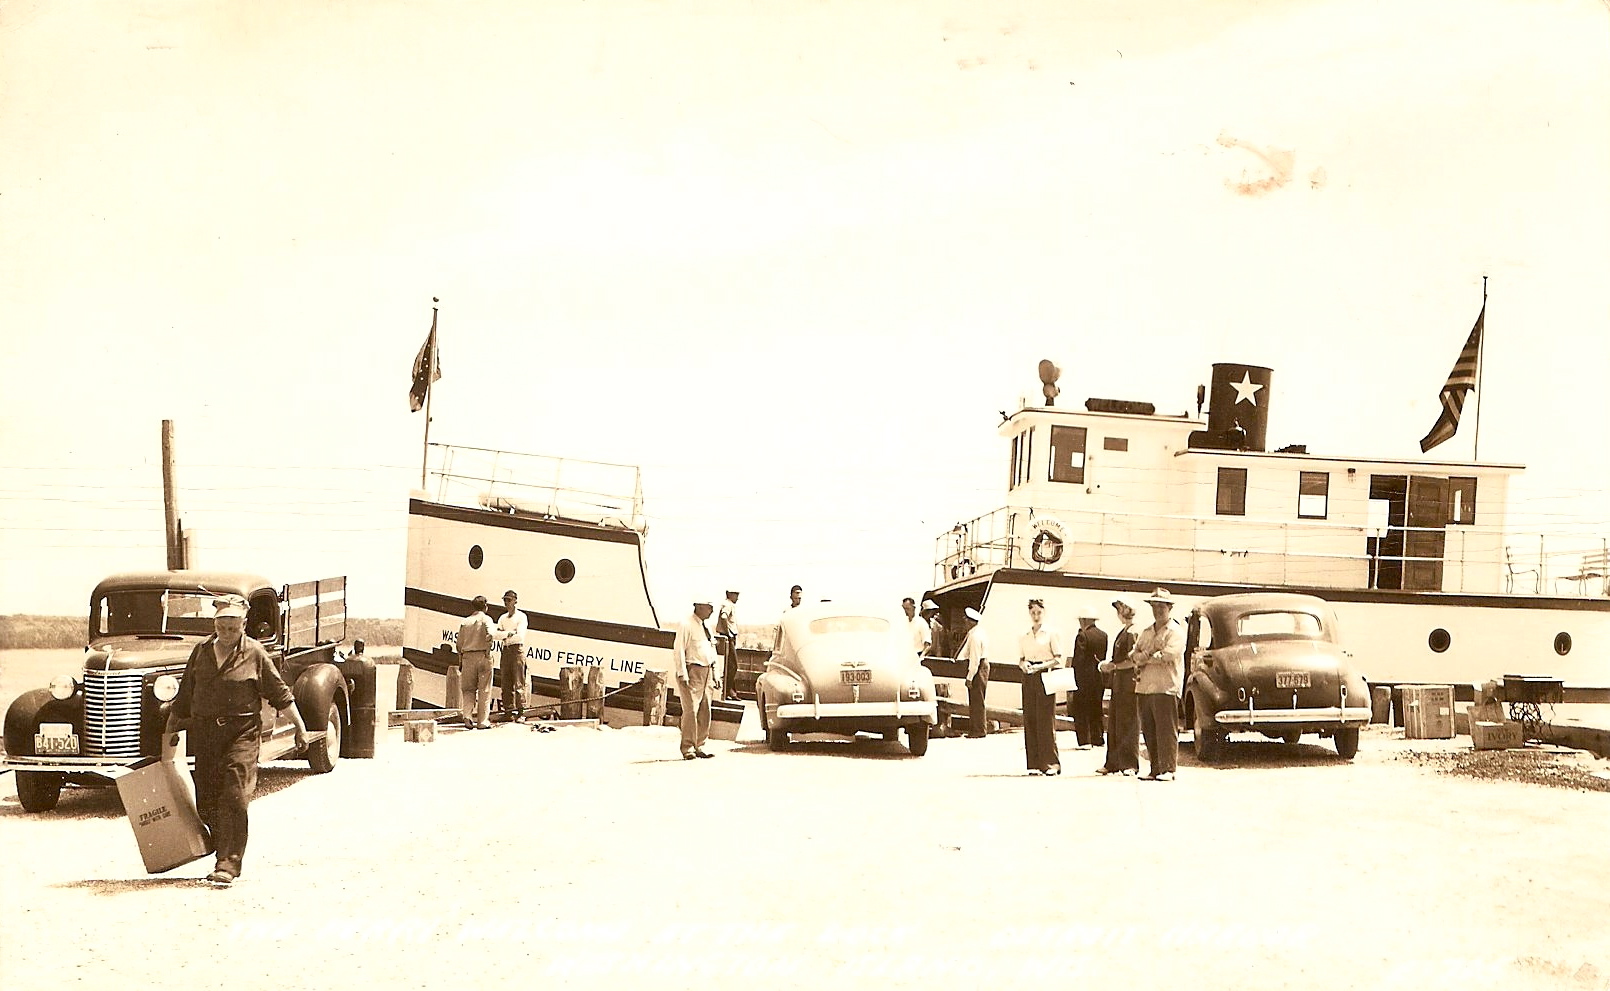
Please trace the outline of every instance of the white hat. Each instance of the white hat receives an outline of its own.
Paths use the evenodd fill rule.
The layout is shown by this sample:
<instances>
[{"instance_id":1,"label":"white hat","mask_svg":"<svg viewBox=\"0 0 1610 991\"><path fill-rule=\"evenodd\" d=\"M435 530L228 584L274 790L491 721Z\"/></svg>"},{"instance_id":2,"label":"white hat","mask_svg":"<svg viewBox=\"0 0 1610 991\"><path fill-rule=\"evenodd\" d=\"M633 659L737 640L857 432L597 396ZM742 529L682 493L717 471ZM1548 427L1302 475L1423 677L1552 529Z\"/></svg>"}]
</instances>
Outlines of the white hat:
<instances>
[{"instance_id":1,"label":"white hat","mask_svg":"<svg viewBox=\"0 0 1610 991\"><path fill-rule=\"evenodd\" d=\"M1154 593L1143 600L1148 603L1163 603L1171 606L1177 603L1167 589L1159 587Z\"/></svg>"},{"instance_id":2,"label":"white hat","mask_svg":"<svg viewBox=\"0 0 1610 991\"><path fill-rule=\"evenodd\" d=\"M214 618L232 617L243 618L247 615L247 604L242 597L234 595L227 595L215 599L213 603L215 611Z\"/></svg>"},{"instance_id":3,"label":"white hat","mask_svg":"<svg viewBox=\"0 0 1610 991\"><path fill-rule=\"evenodd\" d=\"M964 611L965 617L976 622L981 621L982 617L980 612L974 608L968 606Z\"/></svg>"},{"instance_id":4,"label":"white hat","mask_svg":"<svg viewBox=\"0 0 1610 991\"><path fill-rule=\"evenodd\" d=\"M921 611L938 610L939 606L934 603L932 599L925 598L922 602L920 609Z\"/></svg>"},{"instance_id":5,"label":"white hat","mask_svg":"<svg viewBox=\"0 0 1610 991\"><path fill-rule=\"evenodd\" d=\"M1076 619L1089 619L1093 621L1099 618L1102 611L1092 603L1082 602L1078 604L1075 616Z\"/></svg>"}]
</instances>

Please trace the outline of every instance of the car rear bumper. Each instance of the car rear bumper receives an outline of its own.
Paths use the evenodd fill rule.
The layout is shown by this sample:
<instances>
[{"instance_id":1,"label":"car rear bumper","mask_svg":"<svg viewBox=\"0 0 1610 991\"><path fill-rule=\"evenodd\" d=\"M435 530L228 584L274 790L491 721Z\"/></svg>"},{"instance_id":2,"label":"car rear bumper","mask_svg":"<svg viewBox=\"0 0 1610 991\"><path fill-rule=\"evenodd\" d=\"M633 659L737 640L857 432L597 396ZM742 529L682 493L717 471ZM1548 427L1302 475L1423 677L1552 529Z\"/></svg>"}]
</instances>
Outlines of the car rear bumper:
<instances>
[{"instance_id":1,"label":"car rear bumper","mask_svg":"<svg viewBox=\"0 0 1610 991\"><path fill-rule=\"evenodd\" d=\"M1320 708L1259 710L1255 709L1221 710L1214 715L1218 724L1226 726L1287 725L1300 724L1319 724L1353 726L1363 726L1369 723L1371 716L1370 707L1326 707Z\"/></svg>"},{"instance_id":2,"label":"car rear bumper","mask_svg":"<svg viewBox=\"0 0 1610 991\"><path fill-rule=\"evenodd\" d=\"M933 700L907 700L899 701L837 703L795 703L779 705L775 716L781 720L856 719L862 718L881 719L919 719L931 723L937 722L937 703Z\"/></svg>"}]
</instances>

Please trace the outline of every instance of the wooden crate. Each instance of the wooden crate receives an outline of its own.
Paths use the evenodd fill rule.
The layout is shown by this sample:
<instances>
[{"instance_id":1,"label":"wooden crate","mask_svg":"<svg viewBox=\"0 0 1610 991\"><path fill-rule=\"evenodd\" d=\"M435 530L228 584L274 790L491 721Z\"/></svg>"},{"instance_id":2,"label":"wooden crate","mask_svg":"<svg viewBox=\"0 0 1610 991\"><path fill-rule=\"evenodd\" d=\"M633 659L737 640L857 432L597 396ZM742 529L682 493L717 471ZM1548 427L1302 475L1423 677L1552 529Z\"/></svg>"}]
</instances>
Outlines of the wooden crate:
<instances>
[{"instance_id":1,"label":"wooden crate","mask_svg":"<svg viewBox=\"0 0 1610 991\"><path fill-rule=\"evenodd\" d=\"M1453 715L1454 701L1452 686L1426 685L1404 685L1403 689L1405 737L1409 739L1451 739L1454 735Z\"/></svg>"},{"instance_id":2,"label":"wooden crate","mask_svg":"<svg viewBox=\"0 0 1610 991\"><path fill-rule=\"evenodd\" d=\"M1475 750L1493 750L1519 748L1524 745L1521 723L1514 721L1506 720L1501 722L1474 721L1471 725L1471 734Z\"/></svg>"}]
</instances>

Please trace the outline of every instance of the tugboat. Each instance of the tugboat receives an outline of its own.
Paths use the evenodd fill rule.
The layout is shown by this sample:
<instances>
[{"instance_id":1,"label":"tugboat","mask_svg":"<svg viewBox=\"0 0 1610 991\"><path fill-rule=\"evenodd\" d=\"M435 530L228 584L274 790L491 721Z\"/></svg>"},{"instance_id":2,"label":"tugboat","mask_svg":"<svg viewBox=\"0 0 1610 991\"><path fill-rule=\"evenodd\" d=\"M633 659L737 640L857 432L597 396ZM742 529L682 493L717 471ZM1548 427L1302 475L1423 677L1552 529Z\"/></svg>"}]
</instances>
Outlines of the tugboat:
<instances>
[{"instance_id":1,"label":"tugboat","mask_svg":"<svg viewBox=\"0 0 1610 991\"><path fill-rule=\"evenodd\" d=\"M1546 673L1575 686L1610 686L1610 604L1602 571L1603 541L1561 555L1561 575L1551 588L1539 537L1510 534L1506 527L1508 490L1520 464L1388 459L1314 454L1301 445L1265 450L1273 375L1267 366L1215 363L1207 420L1200 419L1205 390L1198 387L1196 415L1159 413L1153 403L1089 398L1082 410L1055 406L1055 367L1041 362L1046 405L1024 406L998 424L1010 475L1004 506L958 524L935 540L934 587L929 592L951 629L966 607L977 609L992 644L1014 644L1027 625L1027 600L1043 598L1047 615L1071 637L1079 609L1097 607L1112 633L1112 599L1125 596L1133 603L1159 586L1171 590L1178 620L1204 598L1254 590L1317 595L1333 604L1346 642L1370 683L1477 684L1515 670ZM996 665L1004 683L990 704L1018 707L1016 668ZM936 674L956 675L942 661Z\"/></svg>"}]
</instances>

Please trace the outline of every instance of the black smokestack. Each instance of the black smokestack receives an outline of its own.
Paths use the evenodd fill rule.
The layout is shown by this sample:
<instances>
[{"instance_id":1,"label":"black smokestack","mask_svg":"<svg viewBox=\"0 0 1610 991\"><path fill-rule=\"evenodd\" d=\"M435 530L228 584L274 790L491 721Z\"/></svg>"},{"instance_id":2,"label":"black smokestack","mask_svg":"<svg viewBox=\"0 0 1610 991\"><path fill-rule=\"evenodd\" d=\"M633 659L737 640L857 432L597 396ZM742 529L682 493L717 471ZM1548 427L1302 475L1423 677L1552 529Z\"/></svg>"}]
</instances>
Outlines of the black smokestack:
<instances>
[{"instance_id":1,"label":"black smokestack","mask_svg":"<svg viewBox=\"0 0 1610 991\"><path fill-rule=\"evenodd\" d=\"M1234 363L1214 363L1213 369L1207 430L1192 432L1189 443L1194 447L1212 449L1265 451L1271 388L1272 372L1270 368Z\"/></svg>"}]
</instances>

